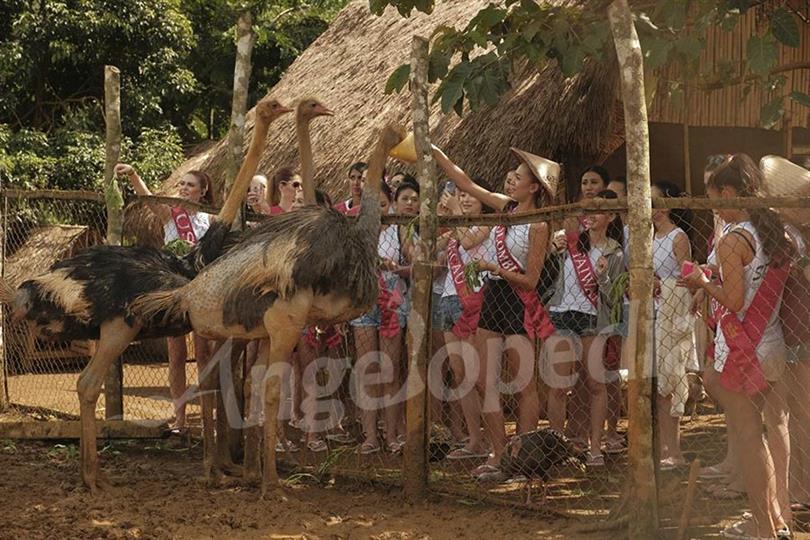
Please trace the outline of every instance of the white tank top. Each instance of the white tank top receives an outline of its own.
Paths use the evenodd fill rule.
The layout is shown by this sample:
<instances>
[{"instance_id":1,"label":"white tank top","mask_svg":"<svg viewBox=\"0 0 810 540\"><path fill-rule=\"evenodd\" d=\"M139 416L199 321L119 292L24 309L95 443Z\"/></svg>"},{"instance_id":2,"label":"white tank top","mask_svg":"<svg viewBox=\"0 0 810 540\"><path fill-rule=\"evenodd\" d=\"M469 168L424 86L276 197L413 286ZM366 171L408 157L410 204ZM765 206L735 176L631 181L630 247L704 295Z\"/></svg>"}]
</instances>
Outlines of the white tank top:
<instances>
[{"instance_id":1,"label":"white tank top","mask_svg":"<svg viewBox=\"0 0 810 540\"><path fill-rule=\"evenodd\" d=\"M465 265L474 260L487 260L488 255L491 251L491 236L487 236L482 242L468 251L459 245L459 251L462 263ZM447 297L457 295L456 287L448 266L445 275L443 286L443 291L442 296ZM482 286L475 289L476 292L481 289L483 285L483 276L481 276ZM473 230L478 229L475 226Z\"/></svg>"},{"instance_id":2,"label":"white tank top","mask_svg":"<svg viewBox=\"0 0 810 540\"><path fill-rule=\"evenodd\" d=\"M188 212L193 230L198 242L207 231L210 226L210 217L208 213L202 212ZM174 219L170 217L169 221L163 224L164 234L164 245L179 238L179 236Z\"/></svg>"},{"instance_id":3,"label":"white tank top","mask_svg":"<svg viewBox=\"0 0 810 540\"><path fill-rule=\"evenodd\" d=\"M743 308L736 316L742 321L761 284L768 267L769 260L763 250L756 230L750 220L731 227L725 236L735 230L745 230L752 236L755 249L755 254L750 263L744 267L744 273L745 299ZM781 296L766 326L761 340L756 349L757 355L760 362L765 359L784 353L784 339L779 314L781 302ZM729 352L722 329L718 326L715 341L716 345L715 356L715 368L718 372L722 370Z\"/></svg>"},{"instance_id":4,"label":"white tank top","mask_svg":"<svg viewBox=\"0 0 810 540\"><path fill-rule=\"evenodd\" d=\"M680 234L686 234L680 227L676 227L666 235L660 238L655 234L653 238L653 267L656 275L661 280L680 277L680 268L674 253L674 242L676 237Z\"/></svg>"},{"instance_id":5,"label":"white tank top","mask_svg":"<svg viewBox=\"0 0 810 540\"><path fill-rule=\"evenodd\" d=\"M528 261L530 224L521 224L507 227L506 236L506 246L510 254L517 262L521 270L525 272ZM495 250L495 241L496 227L492 227L490 234L490 239L493 249L494 262L497 262L497 253ZM499 276L489 276L491 280L503 279Z\"/></svg>"},{"instance_id":6,"label":"white tank top","mask_svg":"<svg viewBox=\"0 0 810 540\"><path fill-rule=\"evenodd\" d=\"M550 311L557 312L576 311L592 315L597 315L596 307L590 302L583 292L571 258L567 250L564 251L565 259L563 266L563 275L564 293L560 302L558 305L549 307ZM594 247L589 250L589 258L594 269L602 253L600 249Z\"/></svg>"}]
</instances>

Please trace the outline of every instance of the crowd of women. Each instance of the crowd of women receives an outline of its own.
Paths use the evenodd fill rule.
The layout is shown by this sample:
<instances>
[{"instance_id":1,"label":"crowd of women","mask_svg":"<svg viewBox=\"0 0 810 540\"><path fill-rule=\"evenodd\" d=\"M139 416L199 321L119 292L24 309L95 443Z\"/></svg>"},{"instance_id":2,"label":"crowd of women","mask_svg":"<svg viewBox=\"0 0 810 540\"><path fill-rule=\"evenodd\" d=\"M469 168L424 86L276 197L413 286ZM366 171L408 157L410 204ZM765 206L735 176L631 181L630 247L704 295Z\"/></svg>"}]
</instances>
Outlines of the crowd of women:
<instances>
[{"instance_id":1,"label":"crowd of women","mask_svg":"<svg viewBox=\"0 0 810 540\"><path fill-rule=\"evenodd\" d=\"M565 434L586 453L588 467L604 467L606 454L623 452L626 444L617 429L622 411L621 349L633 300L625 289L630 236L620 213L598 212L557 222L451 228L439 232L433 282L432 317L434 360L431 365L431 418L455 443L448 460L477 460L473 474L483 479L497 471L509 434L530 432L545 424ZM791 264L805 250L800 232L788 226L770 209L722 209L714 211L714 232L704 264L695 264L692 214L685 210L655 210L653 215L654 325L660 468L665 471L685 466L679 427L689 395L688 372L701 373L707 393L726 413L728 449L725 459L700 471L713 498L749 497L750 516L722 531L727 537L764 538L789 534L791 508L810 503L810 464L806 455L810 409L800 394L810 383L807 346L786 347L778 311ZM358 445L359 454L400 453L405 441L404 392L404 331L409 322L409 285L419 230L413 225L383 225L379 239L380 295L376 306L344 328L311 328L303 335L287 374L290 424L301 429L306 447L313 452L326 452L329 442ZM522 213L554 204L560 170L552 161L515 149L518 167L507 174L502 194L481 178L470 177L438 148L433 156L446 177L438 211L445 214ZM709 199L759 196L763 176L748 155L710 157L704 180ZM351 378L363 391L339 394L340 412L332 423L319 422L317 369L307 369L323 360L347 357L364 360L364 377ZM255 176L247 201L253 213L269 215L290 212L303 204L300 178L291 169L280 169L269 177ZM419 210L419 183L404 173L387 174L380 197L382 212L416 216ZM207 214L161 207L155 211L163 223L166 243L178 237L193 241L206 232ZM626 197L624 182L595 165L581 174L578 199ZM185 340L169 339L170 387L176 403L176 427L184 428ZM349 198L333 205L327 194L318 192L318 203L350 216L358 212L367 167L363 162L350 166L347 179ZM196 202L210 195L211 184L205 173L191 172L181 179L180 196ZM150 193L131 166L120 164L115 171L128 176L138 194ZM677 197L683 195L673 183L656 182L652 188L655 197ZM283 436L278 451L297 451L297 443ZM710 319L713 337L700 340L703 319ZM360 423L361 440L354 439L351 421ZM208 347L195 343L197 355Z\"/></svg>"}]
</instances>

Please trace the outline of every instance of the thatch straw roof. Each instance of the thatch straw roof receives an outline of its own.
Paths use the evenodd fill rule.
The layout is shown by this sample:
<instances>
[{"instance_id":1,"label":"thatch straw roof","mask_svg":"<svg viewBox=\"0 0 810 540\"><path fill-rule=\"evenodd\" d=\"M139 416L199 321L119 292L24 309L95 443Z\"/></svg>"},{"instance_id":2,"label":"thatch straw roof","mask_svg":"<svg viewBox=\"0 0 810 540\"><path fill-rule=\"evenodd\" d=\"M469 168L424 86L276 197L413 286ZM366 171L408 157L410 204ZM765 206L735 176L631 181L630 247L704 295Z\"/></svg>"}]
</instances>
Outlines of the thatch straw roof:
<instances>
[{"instance_id":1,"label":"thatch straw roof","mask_svg":"<svg viewBox=\"0 0 810 540\"><path fill-rule=\"evenodd\" d=\"M440 1L432 15L416 14L410 18L402 18L390 7L381 18L370 14L367 0L352 0L337 16L330 27L295 61L269 95L289 104L305 96L316 96L336 111L335 117L313 122L313 145L317 170L316 183L335 197L346 195L346 171L352 162L366 159L372 147L374 129L385 120L410 124L410 92L389 96L382 91L389 74L399 65L409 61L411 37L415 34L427 36L439 25L462 26L490 0ZM532 68L526 68L513 84L513 88L495 107L459 118L453 113L444 116L435 105L431 115L432 139L469 173L499 184L516 162L508 147L515 146L562 162L576 170L585 164L603 159L622 143L620 108L617 104L618 87L615 68L607 62L590 66L578 77L566 80L553 65L539 72ZM298 160L293 121L289 115L273 125L260 170L270 172L280 166L296 166ZM218 186L222 186L226 155L225 140L185 163L164 184L168 190L186 170L200 168L211 174ZM253 126L251 113L248 118L248 130Z\"/></svg>"},{"instance_id":2,"label":"thatch straw roof","mask_svg":"<svg viewBox=\"0 0 810 540\"><path fill-rule=\"evenodd\" d=\"M93 239L89 238L90 229L85 226L63 225L52 225L39 227L31 231L23 245L5 260L5 276L11 285L16 287L26 279L45 273L54 263L72 254L75 249L83 247L93 243Z\"/></svg>"}]
</instances>

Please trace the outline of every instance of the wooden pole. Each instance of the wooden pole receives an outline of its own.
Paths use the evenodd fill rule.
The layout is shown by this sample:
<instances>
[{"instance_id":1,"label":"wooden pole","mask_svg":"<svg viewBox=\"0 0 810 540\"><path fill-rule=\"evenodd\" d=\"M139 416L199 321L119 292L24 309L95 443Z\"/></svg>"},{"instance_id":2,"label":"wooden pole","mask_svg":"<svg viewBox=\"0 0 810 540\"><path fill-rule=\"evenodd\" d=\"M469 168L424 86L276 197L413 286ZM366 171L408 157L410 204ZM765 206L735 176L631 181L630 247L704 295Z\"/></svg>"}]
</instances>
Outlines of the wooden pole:
<instances>
[{"instance_id":1,"label":"wooden pole","mask_svg":"<svg viewBox=\"0 0 810 540\"><path fill-rule=\"evenodd\" d=\"M248 94L251 71L251 62L252 50L256 40L256 36L252 29L252 14L246 10L239 14L236 27L236 54L234 72L231 120L228 136L228 156L225 192L228 193L240 167L244 153L244 144Z\"/></svg>"},{"instance_id":2,"label":"wooden pole","mask_svg":"<svg viewBox=\"0 0 810 540\"><path fill-rule=\"evenodd\" d=\"M408 370L406 414L407 422L407 438L404 453L403 473L405 494L410 500L423 500L427 493L429 421L427 411L428 363L431 351L431 315L432 275L431 261L435 260L437 221L436 217L437 197L435 166L430 143L427 70L428 60L428 41L415 35L412 45L410 82L413 96L412 109L415 145L418 158L417 169L421 195L419 240L416 251L416 260L413 267L413 301L407 328Z\"/></svg>"},{"instance_id":3,"label":"wooden pole","mask_svg":"<svg viewBox=\"0 0 810 540\"><path fill-rule=\"evenodd\" d=\"M700 459L695 459L691 464L689 473L686 497L682 511L676 536L676 540L686 540L692 509L697 488L697 482L700 469Z\"/></svg>"},{"instance_id":4,"label":"wooden pole","mask_svg":"<svg viewBox=\"0 0 810 540\"><path fill-rule=\"evenodd\" d=\"M5 307L0 307L0 412L5 411L8 407L9 403L8 388L6 372L5 347L4 334L6 318L5 317ZM2 223L2 230L0 233L0 277L4 276L5 251L7 228L7 199L4 195L2 198L2 207L0 207L0 223ZM0 179L0 189L2 189L2 179Z\"/></svg>"},{"instance_id":5,"label":"wooden pole","mask_svg":"<svg viewBox=\"0 0 810 540\"><path fill-rule=\"evenodd\" d=\"M105 187L105 199L107 214L107 245L121 245L122 235L122 219L124 202L122 194L113 172L114 165L119 161L121 141L120 90L120 71L115 66L105 66L104 76L105 98L106 144L104 183ZM124 411L123 402L123 365L120 356L112 364L106 376L104 387L105 397L105 419L110 420L114 419L122 420Z\"/></svg>"},{"instance_id":6,"label":"wooden pole","mask_svg":"<svg viewBox=\"0 0 810 540\"><path fill-rule=\"evenodd\" d=\"M629 500L626 506L629 517L629 538L650 539L658 536L657 490L652 455L652 392L649 368L652 356L652 232L649 160L649 137L647 112L645 99L642 52L627 0L614 0L608 8L608 15L618 59L624 111L628 182L628 212L630 235L633 240L629 264L631 305L629 326L630 332L624 348L631 361L628 402L629 414Z\"/></svg>"},{"instance_id":7,"label":"wooden pole","mask_svg":"<svg viewBox=\"0 0 810 540\"><path fill-rule=\"evenodd\" d=\"M791 112L788 108L785 112L783 120L784 141L785 151L784 155L787 159L791 159L793 156L793 133L792 129L793 125Z\"/></svg>"},{"instance_id":8,"label":"wooden pole","mask_svg":"<svg viewBox=\"0 0 810 540\"><path fill-rule=\"evenodd\" d=\"M682 135L683 133L683 152L684 174L684 191L688 194L692 194L691 162L690 143L690 133L688 119L689 92L688 88L685 92L685 104L683 114Z\"/></svg>"}]
</instances>

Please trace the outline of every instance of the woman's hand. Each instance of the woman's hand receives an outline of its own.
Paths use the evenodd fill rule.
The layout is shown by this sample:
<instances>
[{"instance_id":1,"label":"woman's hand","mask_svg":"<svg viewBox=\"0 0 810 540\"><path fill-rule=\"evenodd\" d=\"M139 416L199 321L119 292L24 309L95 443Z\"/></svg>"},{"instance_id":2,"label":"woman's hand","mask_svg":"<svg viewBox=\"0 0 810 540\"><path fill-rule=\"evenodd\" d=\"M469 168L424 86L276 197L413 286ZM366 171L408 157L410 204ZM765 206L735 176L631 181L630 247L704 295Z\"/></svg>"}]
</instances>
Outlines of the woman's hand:
<instances>
[{"instance_id":1,"label":"woman's hand","mask_svg":"<svg viewBox=\"0 0 810 540\"><path fill-rule=\"evenodd\" d=\"M119 175L124 175L129 176L135 173L135 169L131 165L124 163L117 163L114 168L114 174Z\"/></svg>"},{"instance_id":2,"label":"woman's hand","mask_svg":"<svg viewBox=\"0 0 810 540\"><path fill-rule=\"evenodd\" d=\"M458 215L462 214L462 212L459 201L457 196L446 191L442 193L440 200L440 205L445 208L450 215Z\"/></svg>"},{"instance_id":3,"label":"woman's hand","mask_svg":"<svg viewBox=\"0 0 810 540\"><path fill-rule=\"evenodd\" d=\"M681 280L685 285L687 287L691 289L700 289L711 281L708 279L700 265L694 265L691 273L685 276L682 276Z\"/></svg>"},{"instance_id":4,"label":"woman's hand","mask_svg":"<svg viewBox=\"0 0 810 540\"><path fill-rule=\"evenodd\" d=\"M494 275L500 275L500 266L493 262L477 259L476 261L479 271L486 271Z\"/></svg>"},{"instance_id":5,"label":"woman's hand","mask_svg":"<svg viewBox=\"0 0 810 540\"><path fill-rule=\"evenodd\" d=\"M702 289L698 289L692 296L690 307L690 312L697 317L703 317L702 311L705 301L705 291Z\"/></svg>"},{"instance_id":6,"label":"woman's hand","mask_svg":"<svg viewBox=\"0 0 810 540\"><path fill-rule=\"evenodd\" d=\"M598 275L602 275L607 271L608 267L608 262L606 257L600 256L596 263L595 269Z\"/></svg>"},{"instance_id":7,"label":"woman's hand","mask_svg":"<svg viewBox=\"0 0 810 540\"><path fill-rule=\"evenodd\" d=\"M567 241L566 234L565 230L560 230L555 232L551 241L554 252L559 253L563 252L567 247Z\"/></svg>"}]
</instances>

